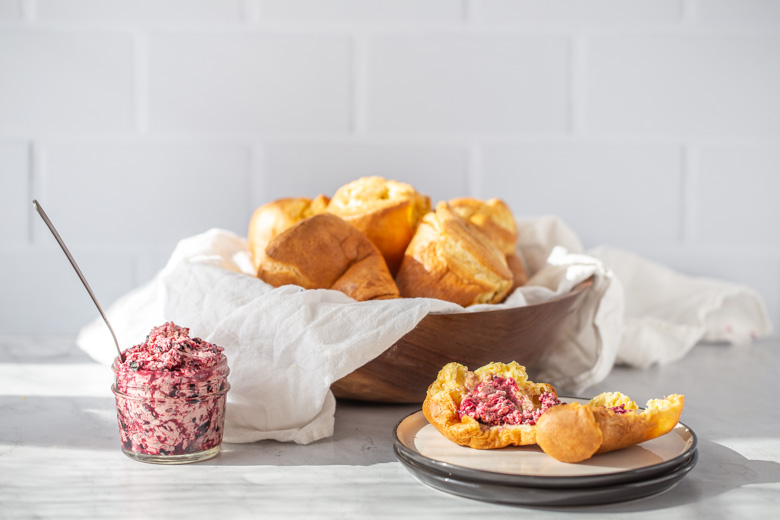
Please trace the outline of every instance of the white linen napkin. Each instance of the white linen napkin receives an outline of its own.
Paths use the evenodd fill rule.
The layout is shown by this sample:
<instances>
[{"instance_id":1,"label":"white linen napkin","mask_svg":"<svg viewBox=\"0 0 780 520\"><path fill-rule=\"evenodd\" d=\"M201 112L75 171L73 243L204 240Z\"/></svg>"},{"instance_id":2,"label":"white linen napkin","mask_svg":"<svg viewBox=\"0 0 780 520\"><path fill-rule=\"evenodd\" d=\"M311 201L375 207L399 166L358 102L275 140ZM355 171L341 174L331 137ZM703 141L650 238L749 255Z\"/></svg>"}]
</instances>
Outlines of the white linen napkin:
<instances>
[{"instance_id":1,"label":"white linen napkin","mask_svg":"<svg viewBox=\"0 0 780 520\"><path fill-rule=\"evenodd\" d=\"M583 280L593 277L593 286L586 292L567 331L562 334L554 362L543 367L532 379L552 383L558 388L572 393L603 380L617 361L641 366L678 359L701 338L721 337L713 329L728 321L736 332L723 339L745 339L747 330L760 337L770 330L762 300L750 290L722 282L691 279L607 248L586 256L576 235L555 216L518 221L521 239L517 247L534 276L500 305L477 305L465 309L457 304L426 298L357 302L337 291L305 290L295 286L274 288L253 276L247 240L230 232L216 229L180 241L166 266L153 280L121 297L106 310L123 349L142 342L151 328L168 320L191 329L191 334L224 347L231 370L225 431L225 442L251 442L268 439L306 444L333 434L336 401L330 389L331 384L382 353L431 312L467 312L532 304L566 293ZM99 318L81 328L76 345L106 366L113 362L110 333ZM661 296L673 304L662 316L652 315L653 306L643 308L631 302L651 294L655 287L665 287ZM615 261L630 284L619 281L609 263ZM643 276L666 279L647 286L638 283ZM637 280L630 276L633 265Z\"/></svg>"},{"instance_id":2,"label":"white linen napkin","mask_svg":"<svg viewBox=\"0 0 780 520\"><path fill-rule=\"evenodd\" d=\"M588 250L588 254L604 262L622 282L626 288L623 330L616 362L644 369L652 364L673 362L681 358L699 341L727 342L739 345L769 334L772 328L765 305L760 295L751 288L710 278L686 276L658 263L645 259L634 253L618 248L602 246Z\"/></svg>"}]
</instances>

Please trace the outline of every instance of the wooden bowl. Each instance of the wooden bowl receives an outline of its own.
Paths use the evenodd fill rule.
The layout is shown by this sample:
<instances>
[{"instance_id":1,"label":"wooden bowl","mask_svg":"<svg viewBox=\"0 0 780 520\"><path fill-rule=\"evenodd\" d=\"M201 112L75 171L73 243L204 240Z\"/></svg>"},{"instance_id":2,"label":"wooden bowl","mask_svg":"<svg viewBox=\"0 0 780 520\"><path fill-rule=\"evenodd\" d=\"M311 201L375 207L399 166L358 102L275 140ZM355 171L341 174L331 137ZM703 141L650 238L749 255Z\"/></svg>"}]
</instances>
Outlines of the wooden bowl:
<instances>
[{"instance_id":1,"label":"wooden bowl","mask_svg":"<svg viewBox=\"0 0 780 520\"><path fill-rule=\"evenodd\" d=\"M428 386L435 380L440 369L449 362L457 361L473 370L494 361L508 362L517 361L531 371L553 353L549 347L566 320L571 318L578 303L593 283L587 279L566 294L539 304L500 310L450 314L429 314L412 330L376 358L334 383L331 387L336 397L366 401L394 403L420 403L424 400Z\"/></svg>"}]
</instances>

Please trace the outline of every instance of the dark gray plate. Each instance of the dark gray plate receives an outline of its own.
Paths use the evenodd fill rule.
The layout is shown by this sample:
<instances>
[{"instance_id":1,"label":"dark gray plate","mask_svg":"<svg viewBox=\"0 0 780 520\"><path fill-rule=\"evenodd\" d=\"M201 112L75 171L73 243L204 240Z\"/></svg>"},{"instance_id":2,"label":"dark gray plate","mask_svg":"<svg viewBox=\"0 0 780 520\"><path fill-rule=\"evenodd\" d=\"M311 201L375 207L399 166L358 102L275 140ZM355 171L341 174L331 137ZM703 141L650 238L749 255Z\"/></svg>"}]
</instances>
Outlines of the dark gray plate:
<instances>
[{"instance_id":1,"label":"dark gray plate","mask_svg":"<svg viewBox=\"0 0 780 520\"><path fill-rule=\"evenodd\" d=\"M396 445L394 449L397 458L416 479L430 487L454 495L487 502L516 505L547 507L552 506L577 506L605 504L645 498L670 489L689 473L697 463L698 453L695 449L686 461L660 475L633 482L605 486L564 488L560 487L551 488L529 487L463 478L432 470L406 457Z\"/></svg>"},{"instance_id":2,"label":"dark gray plate","mask_svg":"<svg viewBox=\"0 0 780 520\"><path fill-rule=\"evenodd\" d=\"M537 470L512 473L467 467L443 460L429 456L418 449L414 442L423 428L433 429L418 410L399 421L393 431L395 452L418 466L439 474L465 481L502 485L541 488L584 488L601 487L640 481L664 474L689 462L696 451L697 437L689 427L681 423L671 432L665 436L680 446L671 457L647 459L652 461L638 465L634 454L644 452L646 448L652 448L654 440L632 448L597 456L586 462L595 473L587 474L588 468L583 468L583 464L562 466L564 470L571 468L571 474L559 473L553 475ZM535 446L516 448L505 448L501 450L473 450L474 457L486 457L501 451L503 458L511 457L528 459L542 455L541 450ZM607 456L619 463L625 462L625 467L618 466L605 471L599 464ZM549 458L550 462L560 468L563 464ZM453 450L463 450L452 442ZM444 443L451 443L442 437Z\"/></svg>"}]
</instances>

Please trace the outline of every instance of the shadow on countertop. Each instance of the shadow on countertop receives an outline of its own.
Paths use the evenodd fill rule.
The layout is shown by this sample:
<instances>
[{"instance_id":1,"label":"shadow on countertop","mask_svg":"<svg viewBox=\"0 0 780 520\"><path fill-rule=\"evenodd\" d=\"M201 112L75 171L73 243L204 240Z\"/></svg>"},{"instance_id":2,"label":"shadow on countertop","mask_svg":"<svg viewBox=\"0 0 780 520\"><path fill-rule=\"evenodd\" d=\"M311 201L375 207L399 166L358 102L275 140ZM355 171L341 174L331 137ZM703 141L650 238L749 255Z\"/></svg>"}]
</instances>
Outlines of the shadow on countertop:
<instances>
[{"instance_id":1,"label":"shadow on countertop","mask_svg":"<svg viewBox=\"0 0 780 520\"><path fill-rule=\"evenodd\" d=\"M336 410L334 433L332 437L319 440L307 445L301 445L272 441L263 441L247 444L224 443L220 456L203 464L244 466L267 465L288 466L311 465L343 465L362 466L396 461L393 451L393 431L398 422L408 415L420 409L420 404L392 404L370 403L347 400L338 400Z\"/></svg>"},{"instance_id":2,"label":"shadow on countertop","mask_svg":"<svg viewBox=\"0 0 780 520\"><path fill-rule=\"evenodd\" d=\"M699 503L743 486L759 484L770 484L780 482L780 463L772 461L748 459L739 453L718 443L699 438L698 446L699 458L697 465L687 476L671 489L657 495L635 500L610 504L589 506L550 508L535 507L531 509L551 511L562 513L576 513L623 514L633 512L669 509L695 503ZM773 489L766 493L777 493Z\"/></svg>"},{"instance_id":3,"label":"shadow on countertop","mask_svg":"<svg viewBox=\"0 0 780 520\"><path fill-rule=\"evenodd\" d=\"M405 416L419 409L419 405L389 405L338 400L334 436L305 445L267 440L247 444L223 443L221 453L216 457L197 465L242 466L358 465L364 466L396 460L392 450L394 426ZM0 396L0 415L5 419L0 422L0 445L18 445L83 449L120 452L120 447L115 404L113 397L14 396Z\"/></svg>"}]
</instances>

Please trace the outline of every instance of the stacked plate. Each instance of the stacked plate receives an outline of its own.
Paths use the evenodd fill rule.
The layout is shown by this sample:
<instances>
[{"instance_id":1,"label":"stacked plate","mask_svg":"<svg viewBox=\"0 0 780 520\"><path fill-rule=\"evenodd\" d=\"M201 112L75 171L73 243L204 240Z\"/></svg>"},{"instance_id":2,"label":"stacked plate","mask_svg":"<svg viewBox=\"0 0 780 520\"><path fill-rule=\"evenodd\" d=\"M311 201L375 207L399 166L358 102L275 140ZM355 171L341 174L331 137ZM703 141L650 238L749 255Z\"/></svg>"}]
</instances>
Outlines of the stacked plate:
<instances>
[{"instance_id":1,"label":"stacked plate","mask_svg":"<svg viewBox=\"0 0 780 520\"><path fill-rule=\"evenodd\" d=\"M468 498L497 503L532 506L565 506L602 504L637 499L657 494L672 488L693 469L697 461L696 434L681 422L668 434L636 446L600 455L576 464L562 463L543 453L538 446L510 447L497 450L478 450L456 445L441 435L419 411L401 419L394 431L394 451L397 458L420 482L440 491ZM569 402L582 400L565 398Z\"/></svg>"}]
</instances>

